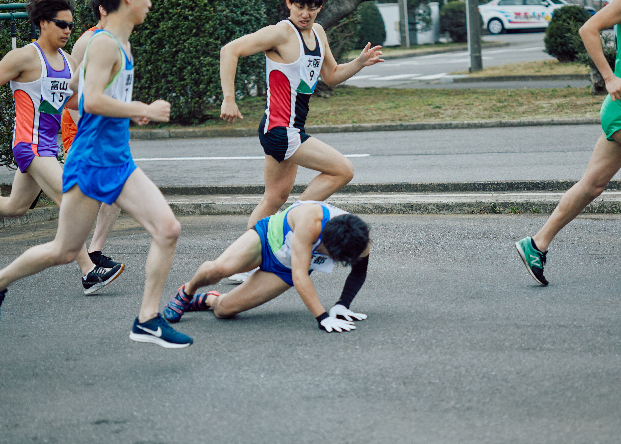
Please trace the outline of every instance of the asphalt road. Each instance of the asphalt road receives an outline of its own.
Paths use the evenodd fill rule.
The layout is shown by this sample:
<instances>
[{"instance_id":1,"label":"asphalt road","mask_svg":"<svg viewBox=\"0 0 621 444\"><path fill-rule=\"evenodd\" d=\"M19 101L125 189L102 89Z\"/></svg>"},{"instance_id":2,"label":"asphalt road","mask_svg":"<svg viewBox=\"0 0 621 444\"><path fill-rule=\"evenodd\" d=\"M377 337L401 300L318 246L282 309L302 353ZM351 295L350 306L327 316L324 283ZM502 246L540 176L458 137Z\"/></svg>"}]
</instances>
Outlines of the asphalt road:
<instances>
[{"instance_id":1,"label":"asphalt road","mask_svg":"<svg viewBox=\"0 0 621 444\"><path fill-rule=\"evenodd\" d=\"M148 241L145 232L123 216L109 238L107 253L128 264L124 274L98 296L82 296L77 268L74 264L48 270L12 286L3 305L0 334L0 434L2 443L307 443L618 443L621 430L621 335L619 287L621 217L617 216L580 218L565 228L551 248L546 274L552 285L542 289L528 276L512 245L516 240L537 230L545 220L539 216L470 216L466 217L364 216L372 227L373 248L368 279L352 308L370 315L353 333L331 334L322 333L293 290L272 302L232 320L216 320L211 313L187 314L177 328L193 336L196 344L185 350L169 350L128 340L129 331L139 306ZM207 258L213 258L244 230L246 217L182 217L183 232L166 289L166 299ZM28 246L54 237L55 222L0 230L0 264L5 264ZM312 276L325 306L336 301L347 270L339 269L331 275ZM229 287L223 283L215 288L223 292Z\"/></svg>"},{"instance_id":2,"label":"asphalt road","mask_svg":"<svg viewBox=\"0 0 621 444\"><path fill-rule=\"evenodd\" d=\"M355 168L353 183L430 182L457 182L466 181L579 179L586 167L594 145L601 132L600 125L569 125L530 127L380 132L312 134L346 155L358 156L350 158ZM264 155L257 136L238 138L138 140L130 142L135 161L158 186L262 185ZM308 183L317 173L300 167L296 183ZM0 171L0 183L12 183L14 173L3 167Z\"/></svg>"}]
</instances>

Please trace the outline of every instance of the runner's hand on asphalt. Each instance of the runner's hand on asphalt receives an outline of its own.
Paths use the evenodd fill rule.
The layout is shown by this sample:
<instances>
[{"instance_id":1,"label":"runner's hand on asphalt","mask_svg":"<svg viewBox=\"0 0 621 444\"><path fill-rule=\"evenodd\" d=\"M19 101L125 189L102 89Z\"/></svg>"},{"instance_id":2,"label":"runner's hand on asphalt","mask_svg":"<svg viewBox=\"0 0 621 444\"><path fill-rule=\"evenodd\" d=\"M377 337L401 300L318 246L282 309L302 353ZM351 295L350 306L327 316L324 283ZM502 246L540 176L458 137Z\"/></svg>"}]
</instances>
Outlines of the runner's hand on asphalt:
<instances>
[{"instance_id":1,"label":"runner's hand on asphalt","mask_svg":"<svg viewBox=\"0 0 621 444\"><path fill-rule=\"evenodd\" d=\"M342 305L338 304L330 309L329 314L330 318L343 319L349 321L359 321L367 319L367 314L357 313L350 310Z\"/></svg>"},{"instance_id":2,"label":"runner's hand on asphalt","mask_svg":"<svg viewBox=\"0 0 621 444\"><path fill-rule=\"evenodd\" d=\"M333 330L337 332L348 331L352 330L356 328L352 322L339 319L331 317L324 318L319 324L319 328L328 332L332 332Z\"/></svg>"}]
</instances>

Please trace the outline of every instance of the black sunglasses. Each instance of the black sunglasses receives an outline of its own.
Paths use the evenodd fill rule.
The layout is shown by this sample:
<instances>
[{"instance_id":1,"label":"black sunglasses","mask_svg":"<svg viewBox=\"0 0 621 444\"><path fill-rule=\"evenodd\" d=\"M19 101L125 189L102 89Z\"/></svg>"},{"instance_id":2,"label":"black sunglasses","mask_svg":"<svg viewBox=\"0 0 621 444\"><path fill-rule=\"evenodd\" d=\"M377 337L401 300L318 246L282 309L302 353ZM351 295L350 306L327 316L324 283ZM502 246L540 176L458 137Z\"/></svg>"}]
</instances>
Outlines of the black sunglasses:
<instances>
[{"instance_id":1,"label":"black sunglasses","mask_svg":"<svg viewBox=\"0 0 621 444\"><path fill-rule=\"evenodd\" d=\"M69 30L72 30L74 26L74 23L72 22L69 23L63 20L53 19L49 20L53 22L57 25L56 26L63 30L67 28L68 26Z\"/></svg>"}]
</instances>

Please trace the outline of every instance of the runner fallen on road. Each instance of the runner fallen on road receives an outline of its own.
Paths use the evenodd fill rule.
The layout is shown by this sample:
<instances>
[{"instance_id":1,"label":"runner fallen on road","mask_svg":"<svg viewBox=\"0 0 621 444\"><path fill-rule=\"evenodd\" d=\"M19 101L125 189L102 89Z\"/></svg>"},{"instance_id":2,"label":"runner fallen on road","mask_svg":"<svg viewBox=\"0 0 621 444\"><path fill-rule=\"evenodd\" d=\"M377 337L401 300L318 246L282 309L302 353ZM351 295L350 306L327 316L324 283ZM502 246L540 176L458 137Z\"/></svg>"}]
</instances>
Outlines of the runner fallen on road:
<instances>
[{"instance_id":1,"label":"runner fallen on road","mask_svg":"<svg viewBox=\"0 0 621 444\"><path fill-rule=\"evenodd\" d=\"M298 201L281 213L262 219L251 229L247 231L232 244L214 261L204 262L198 269L191 280L182 286L168 303L163 314L169 322L178 322L185 312L212 310L217 318L228 318L272 300L294 286L308 309L317 320L319 328L328 332L341 332L355 329L353 321L365 320L367 315L350 311L350 305L366 280L370 244L368 227L360 218L328 204L314 201ZM347 278L340 298L327 314L311 282L310 275L313 270L330 273L336 262L351 266L351 272ZM197 294L199 288L217 284L220 280L240 271L246 271L256 267L260 268L229 293L221 295L215 291Z\"/></svg>"},{"instance_id":2,"label":"runner fallen on road","mask_svg":"<svg viewBox=\"0 0 621 444\"><path fill-rule=\"evenodd\" d=\"M223 96L220 118L233 123L238 118L243 118L235 101L235 76L238 59L261 52L265 52L266 60L267 100L266 111L259 127L259 138L265 153L264 175L265 179L265 191L262 199L250 216L247 228L252 228L259 220L276 213L285 204L294 185L298 165L321 172L310 183L299 199L323 201L352 180L354 172L353 165L345 156L328 145L305 133L305 123L309 108L309 100L315 89L319 75L328 86L335 86L347 80L364 68L382 61L381 46L366 45L358 58L346 64L339 65L332 55L325 31L315 20L323 5L323 0L306 0L294 1L286 0L286 6L291 11L288 19L232 41L222 48L220 65Z\"/></svg>"},{"instance_id":3,"label":"runner fallen on road","mask_svg":"<svg viewBox=\"0 0 621 444\"><path fill-rule=\"evenodd\" d=\"M0 197L0 217L22 217L42 190L60 207L62 197L62 169L57 160L58 150L57 136L60 128L60 114L73 93L69 87L69 81L76 66L73 59L61 49L65 46L73 27L73 6L68 0L31 0L27 6L30 21L40 30L39 40L24 47L10 51L0 62L0 86L10 81L16 107L16 114L12 145L13 155L18 168L14 177L10 197ZM82 246L77 255L76 260L82 272L82 283L85 294L92 294L114 280L125 269L122 264L96 262L89 258L86 247Z\"/></svg>"},{"instance_id":4,"label":"runner fallen on road","mask_svg":"<svg viewBox=\"0 0 621 444\"><path fill-rule=\"evenodd\" d=\"M548 248L555 236L591 202L602 193L608 183L621 167L621 40L617 38L617 55L614 73L609 65L603 52L600 35L601 31L615 26L617 35L619 35L621 19L621 0L613 0L611 3L588 20L579 31L587 51L604 79L608 93L601 108L601 123L603 132L596 144L586 170L581 179L565 193L548 220L535 236L522 239L514 244L530 275L540 284L544 286L548 285L548 281L544 276L544 267L546 263Z\"/></svg>"},{"instance_id":5,"label":"runner fallen on road","mask_svg":"<svg viewBox=\"0 0 621 444\"><path fill-rule=\"evenodd\" d=\"M100 0L109 17L105 29L95 32L88 45L79 77L78 87L80 118L78 130L63 173L63 194L56 237L52 242L32 247L0 272L0 298L4 297L9 284L54 265L60 265L74 260L95 222L101 201L110 204L115 202L147 230L153 239L146 263L146 279L141 308L130 333L130 339L140 342L151 342L167 348L187 347L193 342L191 338L172 329L158 312L163 287L169 273L180 231L180 225L158 188L134 163L129 146L129 118L141 124L151 121L165 122L169 120L170 103L159 99L149 105L132 100L134 66L129 40L135 26L143 22L151 6L150 0ZM70 87L75 90L75 76Z\"/></svg>"}]
</instances>

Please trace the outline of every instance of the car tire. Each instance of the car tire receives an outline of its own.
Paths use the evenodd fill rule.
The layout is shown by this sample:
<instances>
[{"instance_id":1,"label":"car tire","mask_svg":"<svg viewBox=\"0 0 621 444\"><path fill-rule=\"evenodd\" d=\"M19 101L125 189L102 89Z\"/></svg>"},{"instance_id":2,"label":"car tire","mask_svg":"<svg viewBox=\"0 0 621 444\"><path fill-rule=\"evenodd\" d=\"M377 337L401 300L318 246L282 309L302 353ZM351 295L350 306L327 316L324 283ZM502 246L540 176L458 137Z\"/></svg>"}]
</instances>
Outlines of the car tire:
<instances>
[{"instance_id":1,"label":"car tire","mask_svg":"<svg viewBox=\"0 0 621 444\"><path fill-rule=\"evenodd\" d=\"M490 34L496 35L501 34L504 30L504 26L501 20L494 18L489 21L487 27Z\"/></svg>"}]
</instances>

